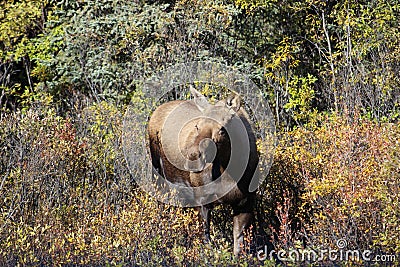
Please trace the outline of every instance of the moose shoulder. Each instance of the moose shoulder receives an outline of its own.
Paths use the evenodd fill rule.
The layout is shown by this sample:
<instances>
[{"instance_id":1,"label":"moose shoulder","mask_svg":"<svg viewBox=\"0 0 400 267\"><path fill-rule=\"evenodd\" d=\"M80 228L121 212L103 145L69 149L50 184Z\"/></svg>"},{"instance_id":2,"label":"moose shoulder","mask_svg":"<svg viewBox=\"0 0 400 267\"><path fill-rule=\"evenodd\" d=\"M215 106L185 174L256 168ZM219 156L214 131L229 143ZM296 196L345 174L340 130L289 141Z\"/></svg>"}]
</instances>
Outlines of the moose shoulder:
<instances>
[{"instance_id":1,"label":"moose shoulder","mask_svg":"<svg viewBox=\"0 0 400 267\"><path fill-rule=\"evenodd\" d=\"M207 241L209 238L210 218L213 205L219 203L229 204L233 209L233 222L234 254L239 255L245 229L251 223L255 199L255 192L248 189L254 187L254 183L258 184L257 169L259 159L254 135L246 112L240 105L240 97L233 92L228 98L211 105L206 98L192 87L191 93L195 99L184 101L180 100L167 102L156 109L149 120L148 131L151 156L153 166L159 174L172 183L181 183L193 188L202 188L194 195L204 221L205 234Z\"/></svg>"}]
</instances>

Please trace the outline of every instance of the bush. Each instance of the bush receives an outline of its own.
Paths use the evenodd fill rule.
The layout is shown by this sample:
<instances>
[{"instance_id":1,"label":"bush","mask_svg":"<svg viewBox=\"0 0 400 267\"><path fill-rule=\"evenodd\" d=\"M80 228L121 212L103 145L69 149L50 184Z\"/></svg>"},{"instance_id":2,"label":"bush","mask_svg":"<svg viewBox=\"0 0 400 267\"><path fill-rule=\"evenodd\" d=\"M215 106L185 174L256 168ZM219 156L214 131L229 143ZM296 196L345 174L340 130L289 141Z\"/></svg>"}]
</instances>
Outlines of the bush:
<instances>
[{"instance_id":1,"label":"bush","mask_svg":"<svg viewBox=\"0 0 400 267\"><path fill-rule=\"evenodd\" d=\"M371 250L375 255L382 254L398 255L400 251L399 224L400 175L399 168L400 164L399 145L400 128L398 124L385 123L381 124L363 119L350 123L338 115L322 118L320 127L299 128L292 131L282 137L275 156L275 162L270 174L270 179L266 186L264 201L270 203L265 210L275 220L270 220L278 248L294 248L300 240L303 248L321 249L336 248L336 241L342 238L346 240L348 249Z\"/></svg>"},{"instance_id":2,"label":"bush","mask_svg":"<svg viewBox=\"0 0 400 267\"><path fill-rule=\"evenodd\" d=\"M27 265L145 265L182 266L193 265L207 266L212 265L243 264L256 261L250 253L239 259L233 259L231 240L231 210L221 207L217 208L212 223L212 242L208 244L203 243L203 234L202 223L194 209L185 209L161 204L137 187L126 166L121 147L122 121L121 112L109 103L102 102L91 106L84 110L73 119L56 116L53 110L36 110L32 108L23 113L3 114L0 124L1 156L1 174L0 193L3 197L0 206L0 266Z\"/></svg>"}]
</instances>

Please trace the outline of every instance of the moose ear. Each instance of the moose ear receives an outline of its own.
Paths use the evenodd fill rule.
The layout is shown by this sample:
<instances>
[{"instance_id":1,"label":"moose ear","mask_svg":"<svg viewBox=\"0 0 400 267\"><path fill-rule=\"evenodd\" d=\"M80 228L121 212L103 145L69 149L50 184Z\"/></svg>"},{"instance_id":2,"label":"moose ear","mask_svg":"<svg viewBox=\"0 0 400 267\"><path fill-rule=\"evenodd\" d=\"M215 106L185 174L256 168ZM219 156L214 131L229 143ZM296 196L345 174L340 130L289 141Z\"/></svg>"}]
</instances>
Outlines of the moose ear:
<instances>
[{"instance_id":1,"label":"moose ear","mask_svg":"<svg viewBox=\"0 0 400 267\"><path fill-rule=\"evenodd\" d=\"M192 86L190 86L190 91L193 97L194 97L194 101L198 108L202 111L206 109L210 104L205 96L203 95Z\"/></svg>"},{"instance_id":2,"label":"moose ear","mask_svg":"<svg viewBox=\"0 0 400 267\"><path fill-rule=\"evenodd\" d=\"M240 95L234 92L232 92L226 99L226 106L232 109L236 112L240 109L241 103L241 99Z\"/></svg>"}]
</instances>

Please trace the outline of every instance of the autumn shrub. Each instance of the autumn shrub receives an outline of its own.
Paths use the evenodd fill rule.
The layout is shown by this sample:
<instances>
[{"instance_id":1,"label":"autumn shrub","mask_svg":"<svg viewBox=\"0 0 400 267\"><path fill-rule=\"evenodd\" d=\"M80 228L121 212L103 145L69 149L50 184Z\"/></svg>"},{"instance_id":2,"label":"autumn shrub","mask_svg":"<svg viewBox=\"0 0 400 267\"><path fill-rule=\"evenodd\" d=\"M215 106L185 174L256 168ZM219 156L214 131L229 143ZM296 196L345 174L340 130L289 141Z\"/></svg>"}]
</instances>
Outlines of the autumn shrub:
<instances>
[{"instance_id":1,"label":"autumn shrub","mask_svg":"<svg viewBox=\"0 0 400 267\"><path fill-rule=\"evenodd\" d=\"M395 123L378 123L365 119L361 119L350 122L342 117L333 115L320 117L320 126L312 125L295 129L282 136L276 151L274 164L264 187L265 192L261 197L265 204L264 209L269 218L273 238L277 248L290 249L301 243L301 247L317 250L326 249L337 249L336 242L340 239L346 239L348 249L359 250L371 250L374 255L399 255L400 242L399 233L399 200L400 196L399 183L400 163L399 146L400 126Z\"/></svg>"},{"instance_id":2,"label":"autumn shrub","mask_svg":"<svg viewBox=\"0 0 400 267\"><path fill-rule=\"evenodd\" d=\"M36 262L46 247L48 243L40 244L40 237L49 226L48 216L56 216L60 222L68 224L76 212L76 187L80 177L84 175L85 169L84 149L75 136L76 132L70 120L56 116L51 109L45 115L33 110L29 110L24 113L15 113L3 115L1 121L1 165L2 181L0 187L2 197L1 210L1 230L2 250L1 261L13 264L17 262L23 263Z\"/></svg>"},{"instance_id":3,"label":"autumn shrub","mask_svg":"<svg viewBox=\"0 0 400 267\"><path fill-rule=\"evenodd\" d=\"M232 251L232 211L226 207L218 206L214 212L211 229L212 241L204 244L202 223L196 211L162 204L139 188L135 182L134 176L141 174L130 173L127 167L121 146L122 122L122 112L110 103L100 102L84 109L77 116L64 118L59 116L51 109L29 109L24 112L2 114L0 123L1 147L1 174L0 193L2 197L0 205L0 266L27 265L81 265L176 266L242 265L248 262L258 262L250 252L239 259L234 259Z\"/></svg>"}]
</instances>

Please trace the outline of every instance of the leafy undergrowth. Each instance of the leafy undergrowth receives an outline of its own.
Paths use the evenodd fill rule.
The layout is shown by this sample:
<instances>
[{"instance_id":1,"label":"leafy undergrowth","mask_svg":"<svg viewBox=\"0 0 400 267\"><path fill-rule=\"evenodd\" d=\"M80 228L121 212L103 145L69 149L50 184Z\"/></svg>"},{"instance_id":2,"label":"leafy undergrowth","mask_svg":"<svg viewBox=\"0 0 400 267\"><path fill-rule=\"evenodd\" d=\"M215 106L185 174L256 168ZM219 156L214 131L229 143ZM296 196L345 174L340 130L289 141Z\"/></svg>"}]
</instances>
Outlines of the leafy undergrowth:
<instances>
[{"instance_id":1,"label":"leafy undergrowth","mask_svg":"<svg viewBox=\"0 0 400 267\"><path fill-rule=\"evenodd\" d=\"M124 206L117 208L100 204L95 207L89 203L81 203L70 206L65 211L53 210L43 210L28 222L23 220L14 222L8 222L3 230L1 264L6 265L27 264L62 265L75 264L91 266L95 265L148 266L200 266L238 264L256 261L250 256L245 256L239 260L233 259L230 243L223 239L213 238L213 242L209 244L203 244L201 224L195 211L172 207L167 207L158 203L140 190L133 190L134 198Z\"/></svg>"},{"instance_id":2,"label":"leafy undergrowth","mask_svg":"<svg viewBox=\"0 0 400 267\"><path fill-rule=\"evenodd\" d=\"M16 113L5 115L1 121L1 175L0 192L2 196L0 207L0 266L31 265L78 265L165 266L174 266L245 265L258 262L253 255L246 253L239 259L235 259L232 254L230 209L219 207L215 213L212 229L212 242L204 243L202 225L196 210L184 209L160 203L141 190L136 184L126 165L121 147L122 115L114 107L106 103L101 103L88 108L75 118L64 119L58 116L51 110L46 112L30 110L22 114Z\"/></svg>"},{"instance_id":3,"label":"leafy undergrowth","mask_svg":"<svg viewBox=\"0 0 400 267\"><path fill-rule=\"evenodd\" d=\"M339 250L337 242L345 240L344 250L357 250L361 255L349 261L356 265L379 264L380 255L391 255L389 264L399 261L400 249L400 135L400 124L386 123L379 124L366 119L361 119L350 122L339 116L332 115L320 118L319 122L284 134L276 151L273 165L264 194L268 196L265 201L264 208L272 224L276 247L287 250L294 249L310 249L318 252L324 249ZM370 261L362 260L361 252L371 251ZM277 201L267 201L272 199Z\"/></svg>"},{"instance_id":4,"label":"leafy undergrowth","mask_svg":"<svg viewBox=\"0 0 400 267\"><path fill-rule=\"evenodd\" d=\"M26 112L3 115L0 127L1 156L0 205L0 265L62 265L181 266L274 265L273 261L257 259L252 245L262 246L257 235L264 232L264 242L271 241L275 250L314 249L336 249L337 239L346 239L348 249L371 250L373 254L400 255L399 210L400 182L400 126L396 124L379 124L366 120L348 122L338 116L321 117L315 125L282 134L270 173L258 193L256 234L248 233L243 256L236 260L232 255L232 234L231 212L229 208L219 207L215 210L212 225L212 242L203 243L202 224L196 211L161 204L138 188L126 165L121 147L122 114L108 103L100 103L87 108L74 118L60 118L52 111L40 112L33 109ZM303 264L333 264L328 258L318 262L306 261ZM366 265L364 261L350 260L355 265ZM288 261L281 264L299 264Z\"/></svg>"}]
</instances>

